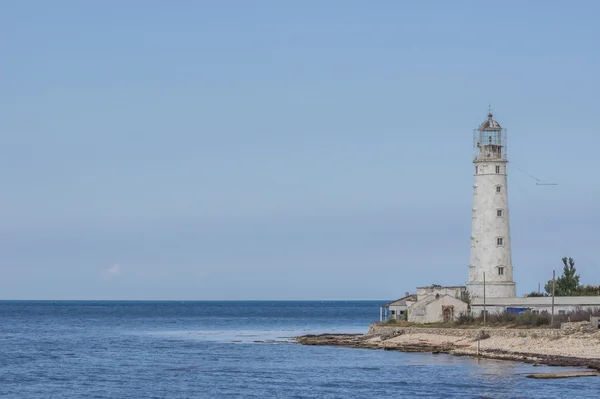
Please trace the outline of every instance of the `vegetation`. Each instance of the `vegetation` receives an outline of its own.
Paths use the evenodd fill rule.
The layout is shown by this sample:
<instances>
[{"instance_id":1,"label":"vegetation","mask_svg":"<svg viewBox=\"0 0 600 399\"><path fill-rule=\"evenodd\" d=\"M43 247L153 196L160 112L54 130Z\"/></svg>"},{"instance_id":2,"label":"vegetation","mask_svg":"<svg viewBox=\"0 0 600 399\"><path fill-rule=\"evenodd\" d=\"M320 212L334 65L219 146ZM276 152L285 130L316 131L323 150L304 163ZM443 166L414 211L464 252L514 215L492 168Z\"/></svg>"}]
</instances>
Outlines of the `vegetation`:
<instances>
[{"instance_id":1,"label":"vegetation","mask_svg":"<svg viewBox=\"0 0 600 399\"><path fill-rule=\"evenodd\" d=\"M470 292L468 291L464 291L462 294L462 301L466 303L467 303L467 309L469 313L471 311L472 297Z\"/></svg>"},{"instance_id":2,"label":"vegetation","mask_svg":"<svg viewBox=\"0 0 600 399\"><path fill-rule=\"evenodd\" d=\"M563 272L561 276L557 278L555 282L554 293L555 296L593 296L600 295L600 286L580 285L580 276L577 274L574 260L572 258L562 257L563 265ZM545 286L546 295L552 295L553 289L553 281L549 280ZM538 295L527 295L530 296L540 296Z\"/></svg>"},{"instance_id":3,"label":"vegetation","mask_svg":"<svg viewBox=\"0 0 600 399\"><path fill-rule=\"evenodd\" d=\"M549 325L551 320L550 314L546 312L536 313L529 311L518 313L512 313L505 310L497 313L488 313L486 317L485 325L489 326L508 327L537 327ZM469 315L460 315L458 319L454 322L457 324L471 324L479 326L484 325L483 315L476 317Z\"/></svg>"},{"instance_id":4,"label":"vegetation","mask_svg":"<svg viewBox=\"0 0 600 399\"><path fill-rule=\"evenodd\" d=\"M572 258L562 257L563 267L562 274L554 281L555 287L555 296L600 296L600 286L588 285L580 285L580 277L577 273L575 262ZM545 297L552 296L553 290L553 280L549 280L544 287L544 292L533 291L525 295L527 297Z\"/></svg>"},{"instance_id":5,"label":"vegetation","mask_svg":"<svg viewBox=\"0 0 600 399\"><path fill-rule=\"evenodd\" d=\"M600 286L597 286L587 285L585 286L579 286L577 290L572 293L573 296L596 296L600 295Z\"/></svg>"},{"instance_id":6,"label":"vegetation","mask_svg":"<svg viewBox=\"0 0 600 399\"><path fill-rule=\"evenodd\" d=\"M488 327L505 328L560 328L560 325L565 322L574 322L589 321L591 316L600 316L600 308L591 310L578 309L572 312L554 315L554 324L551 325L552 318L549 312L534 313L530 311L515 313L505 311L494 313L488 313L484 324L483 315L475 317L469 312L458 315L457 319L449 323L436 323L420 324L412 323L402 320L390 320L380 324L385 325L401 327L451 328L479 328L484 326Z\"/></svg>"},{"instance_id":7,"label":"vegetation","mask_svg":"<svg viewBox=\"0 0 600 399\"><path fill-rule=\"evenodd\" d=\"M545 297L549 296L549 294L535 291L533 291L528 294L524 295L527 297Z\"/></svg>"}]
</instances>

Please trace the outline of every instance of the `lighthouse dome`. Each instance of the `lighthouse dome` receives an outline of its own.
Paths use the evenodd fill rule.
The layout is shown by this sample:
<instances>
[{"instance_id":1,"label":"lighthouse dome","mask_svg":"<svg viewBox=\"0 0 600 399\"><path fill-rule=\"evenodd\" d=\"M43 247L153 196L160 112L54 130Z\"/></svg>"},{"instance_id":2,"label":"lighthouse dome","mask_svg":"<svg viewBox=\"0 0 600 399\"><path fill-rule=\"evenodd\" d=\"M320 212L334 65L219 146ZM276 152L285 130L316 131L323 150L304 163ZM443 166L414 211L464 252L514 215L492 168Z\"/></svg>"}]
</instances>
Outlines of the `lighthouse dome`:
<instances>
[{"instance_id":1,"label":"lighthouse dome","mask_svg":"<svg viewBox=\"0 0 600 399\"><path fill-rule=\"evenodd\" d=\"M491 130L502 130L501 126L499 124L496 120L493 119L493 115L490 111L488 114L488 119L482 123L479 127L478 131Z\"/></svg>"}]
</instances>

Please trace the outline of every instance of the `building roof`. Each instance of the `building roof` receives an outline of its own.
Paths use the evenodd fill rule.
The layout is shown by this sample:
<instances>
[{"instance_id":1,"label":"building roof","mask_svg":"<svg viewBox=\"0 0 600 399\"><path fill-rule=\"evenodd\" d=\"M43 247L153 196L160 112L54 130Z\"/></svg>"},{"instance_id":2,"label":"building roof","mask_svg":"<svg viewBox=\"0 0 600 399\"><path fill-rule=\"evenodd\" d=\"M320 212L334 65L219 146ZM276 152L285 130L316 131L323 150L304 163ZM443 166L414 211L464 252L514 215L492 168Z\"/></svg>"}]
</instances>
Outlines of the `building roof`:
<instances>
[{"instance_id":1,"label":"building roof","mask_svg":"<svg viewBox=\"0 0 600 399\"><path fill-rule=\"evenodd\" d=\"M414 294L410 294L410 295L404 297L382 305L382 307L386 307L391 305L396 306L398 306L405 305L407 301L416 301L418 295Z\"/></svg>"},{"instance_id":2,"label":"building roof","mask_svg":"<svg viewBox=\"0 0 600 399\"><path fill-rule=\"evenodd\" d=\"M482 123L479 127L478 131L491 130L500 130L502 129L498 122L497 121L493 119L493 115L490 111L488 114L488 119Z\"/></svg>"},{"instance_id":3,"label":"building roof","mask_svg":"<svg viewBox=\"0 0 600 399\"><path fill-rule=\"evenodd\" d=\"M417 289L425 289L438 288L438 289L442 288L451 289L462 288L466 289L466 286L448 286L434 285L430 285L432 286L427 286L417 287Z\"/></svg>"},{"instance_id":4,"label":"building roof","mask_svg":"<svg viewBox=\"0 0 600 399\"><path fill-rule=\"evenodd\" d=\"M551 306L552 302L552 297L516 297L514 298L486 298L486 305L493 306ZM555 297L554 300L555 305L566 306L596 306L600 307L600 296L576 296L566 297ZM483 306L483 298L478 297L472 299L472 306Z\"/></svg>"}]
</instances>

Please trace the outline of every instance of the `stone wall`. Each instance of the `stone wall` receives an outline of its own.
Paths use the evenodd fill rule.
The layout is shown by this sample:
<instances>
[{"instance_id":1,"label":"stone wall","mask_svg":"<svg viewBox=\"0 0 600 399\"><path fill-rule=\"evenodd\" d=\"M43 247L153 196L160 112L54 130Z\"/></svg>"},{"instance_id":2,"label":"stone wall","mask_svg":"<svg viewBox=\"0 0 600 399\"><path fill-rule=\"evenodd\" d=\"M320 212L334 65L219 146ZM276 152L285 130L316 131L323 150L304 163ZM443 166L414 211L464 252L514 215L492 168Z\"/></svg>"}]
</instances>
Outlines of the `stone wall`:
<instances>
[{"instance_id":1,"label":"stone wall","mask_svg":"<svg viewBox=\"0 0 600 399\"><path fill-rule=\"evenodd\" d=\"M392 335L409 334L430 334L448 336L455 336L476 338L480 334L482 330L489 334L492 337L522 337L524 334L528 336L535 334L539 337L552 337L566 334L565 330L553 329L522 329L484 328L473 329L439 328L415 327L406 327L384 326L373 324L369 328L367 335L384 335L388 336Z\"/></svg>"}]
</instances>

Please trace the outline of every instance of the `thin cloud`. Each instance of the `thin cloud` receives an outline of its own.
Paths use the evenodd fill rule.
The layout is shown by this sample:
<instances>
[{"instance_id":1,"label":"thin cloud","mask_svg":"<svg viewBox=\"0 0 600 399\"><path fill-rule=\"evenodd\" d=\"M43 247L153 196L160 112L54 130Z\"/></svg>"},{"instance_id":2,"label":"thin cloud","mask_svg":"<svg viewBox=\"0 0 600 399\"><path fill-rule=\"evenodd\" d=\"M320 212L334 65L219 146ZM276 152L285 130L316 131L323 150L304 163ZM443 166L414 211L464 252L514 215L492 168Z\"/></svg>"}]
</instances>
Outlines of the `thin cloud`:
<instances>
[{"instance_id":1,"label":"thin cloud","mask_svg":"<svg viewBox=\"0 0 600 399\"><path fill-rule=\"evenodd\" d=\"M108 275L119 275L121 272L121 268L119 264L115 264L107 270Z\"/></svg>"}]
</instances>

